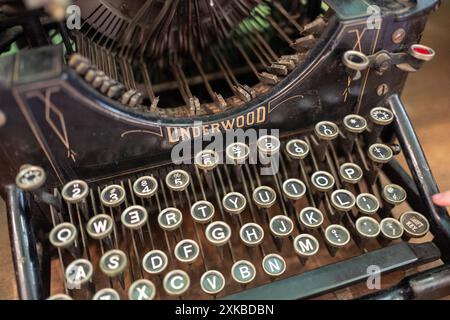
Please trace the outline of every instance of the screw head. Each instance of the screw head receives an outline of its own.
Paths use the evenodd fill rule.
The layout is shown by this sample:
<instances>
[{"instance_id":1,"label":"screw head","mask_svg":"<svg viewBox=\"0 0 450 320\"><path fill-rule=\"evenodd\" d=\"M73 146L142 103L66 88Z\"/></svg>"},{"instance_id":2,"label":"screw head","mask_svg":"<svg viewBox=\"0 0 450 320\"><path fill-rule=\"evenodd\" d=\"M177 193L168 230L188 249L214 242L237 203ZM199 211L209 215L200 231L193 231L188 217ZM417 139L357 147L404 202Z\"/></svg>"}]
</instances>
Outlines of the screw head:
<instances>
[{"instance_id":1,"label":"screw head","mask_svg":"<svg viewBox=\"0 0 450 320\"><path fill-rule=\"evenodd\" d=\"M396 44L398 44L402 42L405 37L406 33L405 29L401 28L400 28L396 30L395 30L392 35L392 42Z\"/></svg>"},{"instance_id":2,"label":"screw head","mask_svg":"<svg viewBox=\"0 0 450 320\"><path fill-rule=\"evenodd\" d=\"M383 83L384 84L380 84L377 88L377 95L379 96L383 96L387 94L389 90L389 88L387 84Z\"/></svg>"}]
</instances>

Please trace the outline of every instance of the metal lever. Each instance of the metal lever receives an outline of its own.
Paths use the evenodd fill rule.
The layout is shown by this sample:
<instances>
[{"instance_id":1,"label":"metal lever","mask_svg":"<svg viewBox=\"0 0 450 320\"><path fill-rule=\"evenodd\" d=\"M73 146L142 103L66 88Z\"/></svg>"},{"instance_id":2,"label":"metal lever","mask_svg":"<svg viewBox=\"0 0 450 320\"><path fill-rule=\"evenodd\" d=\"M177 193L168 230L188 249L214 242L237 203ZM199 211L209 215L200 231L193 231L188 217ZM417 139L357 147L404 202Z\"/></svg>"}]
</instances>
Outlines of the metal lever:
<instances>
[{"instance_id":1,"label":"metal lever","mask_svg":"<svg viewBox=\"0 0 450 320\"><path fill-rule=\"evenodd\" d=\"M358 51L350 50L345 52L342 58L343 63L347 68L351 77L355 80L359 79L362 71L370 67L377 71L380 74L382 74L394 65L401 70L408 72L415 72L421 67L424 62L433 60L435 52L432 48L419 44L413 44L408 50L408 52L394 53L382 50L372 55L368 56Z\"/></svg>"}]
</instances>

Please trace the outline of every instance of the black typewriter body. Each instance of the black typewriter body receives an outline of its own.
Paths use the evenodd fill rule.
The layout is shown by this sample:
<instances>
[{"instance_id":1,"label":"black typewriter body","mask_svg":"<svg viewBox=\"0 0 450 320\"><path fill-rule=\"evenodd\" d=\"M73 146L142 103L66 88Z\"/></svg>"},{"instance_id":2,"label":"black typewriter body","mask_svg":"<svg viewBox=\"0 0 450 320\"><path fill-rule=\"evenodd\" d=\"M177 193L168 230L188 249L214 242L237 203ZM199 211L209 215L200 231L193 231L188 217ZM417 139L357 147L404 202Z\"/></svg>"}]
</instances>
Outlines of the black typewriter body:
<instances>
[{"instance_id":1,"label":"black typewriter body","mask_svg":"<svg viewBox=\"0 0 450 320\"><path fill-rule=\"evenodd\" d=\"M271 27L292 41L287 49L272 50L269 46L280 41L251 38L240 59L246 61L258 80L251 86L243 85L250 77L233 70L233 58L228 69L224 48L211 49L224 78L215 82L213 75L191 76L185 61L174 67L183 107L158 106L156 88L165 88L164 83L151 86L143 71L125 72L124 61L138 69L140 61L131 54L120 57L127 45L116 43L112 32L91 21L115 6L96 9L83 19L81 30L66 30L62 24L42 25L42 33L59 29L64 39L62 44L50 45L33 32L24 51L0 57L0 119L0 177L1 193L7 204L10 236L19 294L22 299L68 298L89 299L95 298L272 299L298 299L318 297L366 282L372 276L413 269L433 262L438 266L411 275L393 287L350 295L350 298L397 299L432 298L449 294L450 222L446 209L433 206L431 196L439 191L400 97L408 72L415 72L435 54L431 48L418 45L429 14L439 5L435 0L401 1L328 1L321 7L320 1L311 1L304 11L306 21L295 17L296 7L289 7L289 1L248 1L250 8L265 3L291 26L268 17ZM196 154L182 155L191 162L177 165L171 161L172 149L182 144L207 148L209 143L237 129L258 131L258 138L274 136L280 168L275 174L261 175L264 164L250 162L221 164L208 168L195 162ZM5 24L22 24L25 36L31 22L45 13L24 10L16 21L5 20ZM194 215L194 205L205 200L212 206L213 215L204 221ZM106 216L104 223L112 223L108 235L97 235L91 220L100 215ZM201 78L213 100L196 102L196 78ZM18 174L25 172L24 180L39 179L43 171L46 184L29 188L21 186ZM231 193L240 193L243 204L239 213L226 206ZM348 130L347 115L356 115L354 121L366 121L364 132ZM230 238L222 242L214 238L214 228L225 222ZM280 235L274 230L277 217L292 225L291 233ZM162 70L154 51L148 51L149 70ZM162 253L166 264L160 271L150 259ZM315 225L305 218L316 208L322 221ZM255 190L271 193L273 203L264 203ZM175 217L177 227L159 221L168 213ZM391 235L382 226L401 228L403 236ZM171 101L172 90L161 91L161 102ZM308 152L302 156L294 141L303 141ZM230 94L210 94L228 83ZM294 184L304 191L293 195L286 189ZM225 160L230 142L216 156ZM136 180L150 186L151 191L140 190ZM175 179L187 179L187 183L177 189ZM345 176L359 168L361 177ZM368 225L379 230L375 235L365 229ZM202 47L196 54L207 56L209 51ZM395 192L405 193L402 200L395 199ZM140 38L130 31L128 41ZM249 149L264 150L257 142ZM217 289L211 281L224 282ZM70 235L61 240L58 231ZM321 186L320 178L325 179L329 186ZM435 279L430 287L426 279Z\"/></svg>"}]
</instances>

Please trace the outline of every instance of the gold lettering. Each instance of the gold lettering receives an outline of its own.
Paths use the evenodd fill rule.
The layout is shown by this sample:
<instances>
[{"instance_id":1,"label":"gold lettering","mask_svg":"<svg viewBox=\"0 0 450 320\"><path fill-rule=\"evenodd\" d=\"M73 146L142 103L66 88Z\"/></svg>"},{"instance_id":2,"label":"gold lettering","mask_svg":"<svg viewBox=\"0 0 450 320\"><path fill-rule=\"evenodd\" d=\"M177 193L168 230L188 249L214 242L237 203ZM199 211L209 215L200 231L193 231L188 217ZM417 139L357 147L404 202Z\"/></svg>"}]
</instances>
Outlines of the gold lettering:
<instances>
[{"instance_id":1,"label":"gold lettering","mask_svg":"<svg viewBox=\"0 0 450 320\"><path fill-rule=\"evenodd\" d=\"M216 133L220 132L220 124L218 123L213 123L215 124L211 124L211 133Z\"/></svg>"},{"instance_id":2,"label":"gold lettering","mask_svg":"<svg viewBox=\"0 0 450 320\"><path fill-rule=\"evenodd\" d=\"M227 119L226 122L222 121L221 123L223 128L226 130L232 129L234 126L235 118L231 119Z\"/></svg>"},{"instance_id":3,"label":"gold lettering","mask_svg":"<svg viewBox=\"0 0 450 320\"><path fill-rule=\"evenodd\" d=\"M255 116L254 112L251 112L247 114L247 126L249 126L253 125L255 120Z\"/></svg>"},{"instance_id":4,"label":"gold lettering","mask_svg":"<svg viewBox=\"0 0 450 320\"><path fill-rule=\"evenodd\" d=\"M257 123L260 123L265 122L266 118L266 110L265 106L260 106L262 107L257 108L256 112L257 114Z\"/></svg>"},{"instance_id":5,"label":"gold lettering","mask_svg":"<svg viewBox=\"0 0 450 320\"><path fill-rule=\"evenodd\" d=\"M197 126L192 128L193 137L196 138L200 137L201 135L201 127Z\"/></svg>"},{"instance_id":6,"label":"gold lettering","mask_svg":"<svg viewBox=\"0 0 450 320\"><path fill-rule=\"evenodd\" d=\"M180 134L181 139L184 140L190 140L191 138L190 130L189 129L191 128L179 128Z\"/></svg>"},{"instance_id":7,"label":"gold lettering","mask_svg":"<svg viewBox=\"0 0 450 320\"><path fill-rule=\"evenodd\" d=\"M239 116L236 120L236 127L239 128L243 127L245 123L245 119L243 115L241 116Z\"/></svg>"},{"instance_id":8,"label":"gold lettering","mask_svg":"<svg viewBox=\"0 0 450 320\"><path fill-rule=\"evenodd\" d=\"M204 125L203 128L203 135L208 135L209 133L209 125Z\"/></svg>"},{"instance_id":9,"label":"gold lettering","mask_svg":"<svg viewBox=\"0 0 450 320\"><path fill-rule=\"evenodd\" d=\"M179 141L179 137L177 128L167 127L166 128L167 135L168 137L169 143L175 143ZM174 133L175 135L172 134Z\"/></svg>"}]
</instances>

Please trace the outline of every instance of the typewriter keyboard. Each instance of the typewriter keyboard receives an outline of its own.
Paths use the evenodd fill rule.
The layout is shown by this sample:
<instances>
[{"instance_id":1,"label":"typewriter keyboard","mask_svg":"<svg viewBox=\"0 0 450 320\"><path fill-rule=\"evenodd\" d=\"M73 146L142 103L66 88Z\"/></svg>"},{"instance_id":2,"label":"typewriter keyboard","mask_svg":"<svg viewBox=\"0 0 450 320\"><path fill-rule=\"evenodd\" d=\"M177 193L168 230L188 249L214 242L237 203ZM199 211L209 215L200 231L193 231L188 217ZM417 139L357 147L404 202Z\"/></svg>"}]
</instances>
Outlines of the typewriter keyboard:
<instances>
[{"instance_id":1,"label":"typewriter keyboard","mask_svg":"<svg viewBox=\"0 0 450 320\"><path fill-rule=\"evenodd\" d=\"M383 172L383 166L402 154L399 146L381 141L381 135L394 119L392 112L384 108L374 108L367 117L348 115L339 122L321 121L310 131L287 137L263 136L254 146L239 142L228 145L222 154L206 149L195 155L192 165L164 165L102 181L87 182L79 180L71 181L55 192L56 203L50 206L53 227L48 236L57 258L52 261L52 278L51 299L198 299L238 297L243 293L259 289L270 298L270 286L302 275L310 275L309 283L303 282L304 290L311 289L303 298L340 288L324 284L324 288L314 288L328 276L336 276L335 282L344 281L347 273L358 272L343 263L359 257L369 257L375 265L386 256L429 238L429 223L423 214L409 208L407 191L400 185L388 180ZM271 174L262 174L265 165L251 163L251 155L254 148L259 154L279 156L279 169ZM436 260L440 256L429 250L423 259ZM316 276L310 272L324 270L318 283L313 283ZM27 167L27 171L40 170L36 167ZM232 161L223 165L224 157Z\"/></svg>"}]
</instances>

